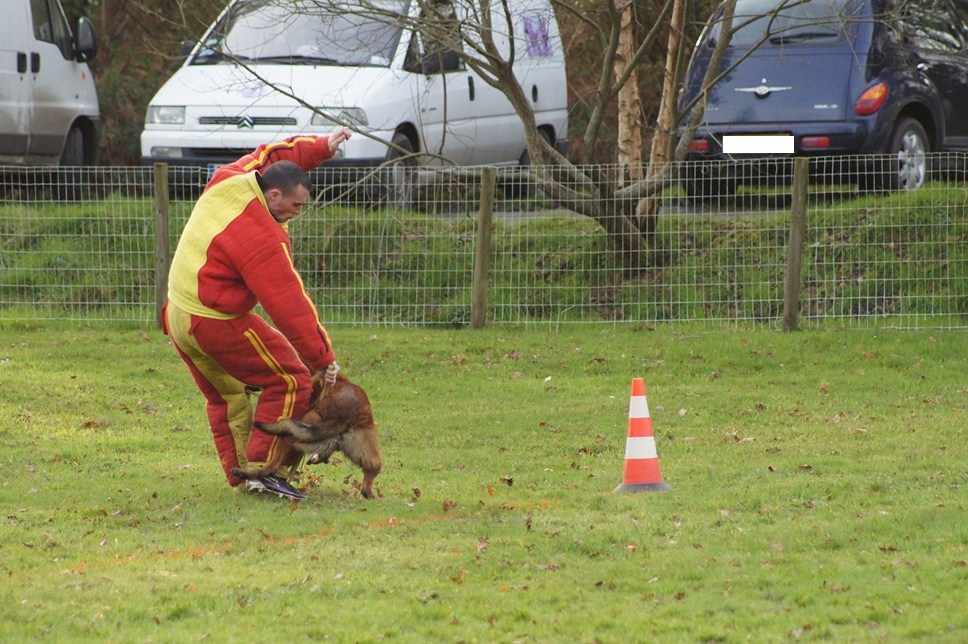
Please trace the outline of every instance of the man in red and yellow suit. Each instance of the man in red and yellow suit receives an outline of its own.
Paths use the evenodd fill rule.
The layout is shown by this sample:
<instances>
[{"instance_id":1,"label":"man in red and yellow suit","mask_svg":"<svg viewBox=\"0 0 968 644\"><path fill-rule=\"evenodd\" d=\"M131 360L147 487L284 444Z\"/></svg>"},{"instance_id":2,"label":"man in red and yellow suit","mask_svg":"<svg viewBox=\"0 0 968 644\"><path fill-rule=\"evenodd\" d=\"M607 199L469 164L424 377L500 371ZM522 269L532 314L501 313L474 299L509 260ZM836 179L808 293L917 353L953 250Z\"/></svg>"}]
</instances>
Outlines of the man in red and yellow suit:
<instances>
[{"instance_id":1,"label":"man in red and yellow suit","mask_svg":"<svg viewBox=\"0 0 968 644\"><path fill-rule=\"evenodd\" d=\"M168 299L164 314L165 330L207 401L207 416L222 467L229 485L245 490L246 482L231 473L232 468L261 467L277 447L279 438L253 427L254 420L269 423L292 417L301 418L309 406L312 372L327 371L335 378L335 357L329 337L293 263L287 222L300 213L308 198L310 186L306 172L332 157L351 132L341 127L328 136L299 136L262 146L233 163L218 169L200 196L178 243L170 269ZM279 477L274 477L270 490L290 497L300 494ZM262 390L253 413L246 388ZM259 303L276 328L252 310ZM249 488L265 489L257 482Z\"/></svg>"}]
</instances>

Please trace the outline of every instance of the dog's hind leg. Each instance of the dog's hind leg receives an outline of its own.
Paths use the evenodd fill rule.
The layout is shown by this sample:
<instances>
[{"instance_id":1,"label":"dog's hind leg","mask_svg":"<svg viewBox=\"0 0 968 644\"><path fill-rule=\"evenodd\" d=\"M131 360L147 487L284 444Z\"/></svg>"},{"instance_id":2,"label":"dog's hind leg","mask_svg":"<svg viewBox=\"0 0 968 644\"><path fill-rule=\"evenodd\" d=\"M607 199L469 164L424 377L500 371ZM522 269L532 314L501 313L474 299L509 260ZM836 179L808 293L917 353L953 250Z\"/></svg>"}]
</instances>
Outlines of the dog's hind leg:
<instances>
[{"instance_id":1,"label":"dog's hind leg","mask_svg":"<svg viewBox=\"0 0 968 644\"><path fill-rule=\"evenodd\" d=\"M363 430L354 430L347 433L342 437L341 451L354 463L363 470L363 480L360 490L362 495L368 499L374 498L372 486L375 479L382 469L383 465L376 433L374 429L367 429Z\"/></svg>"}]
</instances>

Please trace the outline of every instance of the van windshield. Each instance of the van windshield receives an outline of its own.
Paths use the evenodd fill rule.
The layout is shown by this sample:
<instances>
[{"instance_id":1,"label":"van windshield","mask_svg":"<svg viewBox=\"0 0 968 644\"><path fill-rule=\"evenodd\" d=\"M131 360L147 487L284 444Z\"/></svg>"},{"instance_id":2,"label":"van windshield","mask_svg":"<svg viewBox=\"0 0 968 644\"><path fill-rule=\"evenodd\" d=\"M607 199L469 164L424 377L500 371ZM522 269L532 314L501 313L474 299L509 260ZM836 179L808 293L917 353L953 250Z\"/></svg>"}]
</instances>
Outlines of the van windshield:
<instances>
[{"instance_id":1,"label":"van windshield","mask_svg":"<svg viewBox=\"0 0 968 644\"><path fill-rule=\"evenodd\" d=\"M737 0L732 25L734 31L729 45L736 47L750 47L767 44L778 45L815 41L828 43L832 40L842 40L848 36L852 14L857 11L858 3L854 0ZM706 42L708 47L714 47L720 35L722 15L719 11L710 25Z\"/></svg>"},{"instance_id":2,"label":"van windshield","mask_svg":"<svg viewBox=\"0 0 968 644\"><path fill-rule=\"evenodd\" d=\"M402 22L400 18L407 10L406 0L375 3L348 3L344 0L240 0L229 9L210 33L190 64L199 65L227 62L359 66L389 66L401 36Z\"/></svg>"}]
</instances>

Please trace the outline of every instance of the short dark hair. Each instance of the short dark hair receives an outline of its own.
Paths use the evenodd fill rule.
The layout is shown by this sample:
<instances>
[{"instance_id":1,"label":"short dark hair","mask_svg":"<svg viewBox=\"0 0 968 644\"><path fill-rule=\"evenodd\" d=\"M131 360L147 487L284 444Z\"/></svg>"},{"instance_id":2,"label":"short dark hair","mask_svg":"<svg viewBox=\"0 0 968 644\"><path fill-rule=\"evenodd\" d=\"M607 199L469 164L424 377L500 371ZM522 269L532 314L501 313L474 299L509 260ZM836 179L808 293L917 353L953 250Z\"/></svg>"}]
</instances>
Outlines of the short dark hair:
<instances>
[{"instance_id":1,"label":"short dark hair","mask_svg":"<svg viewBox=\"0 0 968 644\"><path fill-rule=\"evenodd\" d=\"M270 189L279 189L284 194L288 194L298 186L304 186L307 190L312 189L308 174L294 162L288 161L278 161L270 166L261 174L259 183L264 192Z\"/></svg>"}]
</instances>

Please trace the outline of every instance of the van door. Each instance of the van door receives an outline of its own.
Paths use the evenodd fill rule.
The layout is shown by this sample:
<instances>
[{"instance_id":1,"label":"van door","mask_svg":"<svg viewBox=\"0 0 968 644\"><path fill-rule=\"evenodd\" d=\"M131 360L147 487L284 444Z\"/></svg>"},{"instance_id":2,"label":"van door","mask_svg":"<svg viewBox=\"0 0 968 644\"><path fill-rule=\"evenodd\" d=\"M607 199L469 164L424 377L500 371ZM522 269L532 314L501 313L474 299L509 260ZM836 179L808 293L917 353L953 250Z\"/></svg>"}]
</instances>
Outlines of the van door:
<instances>
[{"instance_id":1,"label":"van door","mask_svg":"<svg viewBox=\"0 0 968 644\"><path fill-rule=\"evenodd\" d=\"M460 52L448 47L445 43L424 37L421 33L415 31L412 35L404 66L406 70L417 75L416 90L416 99L425 152L442 156L460 165L472 165L477 163L476 150L477 129L476 96L478 82L466 67ZM452 20L454 30L459 28L452 6L448 6L449 16L445 16L445 20ZM427 20L426 16L422 15L420 20Z\"/></svg>"},{"instance_id":2,"label":"van door","mask_svg":"<svg viewBox=\"0 0 968 644\"><path fill-rule=\"evenodd\" d=\"M16 2L4 9L6 23L10 31L4 30L4 37L0 39L0 164L23 164L29 145L30 119L29 101L32 82L29 68L31 51L26 3Z\"/></svg>"},{"instance_id":3,"label":"van door","mask_svg":"<svg viewBox=\"0 0 968 644\"><path fill-rule=\"evenodd\" d=\"M27 163L51 163L60 160L77 108L77 101L83 94L81 73L75 73L76 64L73 59L73 40L66 17L58 0L31 0L33 43L29 56L29 74L31 81L33 112L31 116L31 131ZM82 165L83 157L79 159L64 159L67 165ZM83 142L79 147L83 153Z\"/></svg>"}]
</instances>

